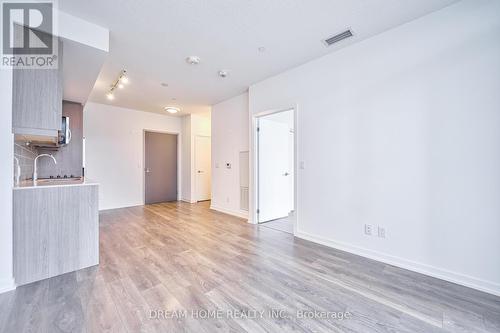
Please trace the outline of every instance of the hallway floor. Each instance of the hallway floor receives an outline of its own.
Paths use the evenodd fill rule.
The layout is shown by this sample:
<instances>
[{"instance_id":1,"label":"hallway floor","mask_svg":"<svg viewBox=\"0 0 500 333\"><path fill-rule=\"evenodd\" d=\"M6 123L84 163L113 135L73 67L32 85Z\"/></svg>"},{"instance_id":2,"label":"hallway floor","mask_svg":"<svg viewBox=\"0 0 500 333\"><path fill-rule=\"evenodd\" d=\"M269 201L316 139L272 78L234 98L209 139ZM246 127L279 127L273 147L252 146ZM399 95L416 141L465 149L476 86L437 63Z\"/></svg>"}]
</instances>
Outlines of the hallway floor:
<instances>
[{"instance_id":1,"label":"hallway floor","mask_svg":"<svg viewBox=\"0 0 500 333\"><path fill-rule=\"evenodd\" d=\"M293 234L293 222L290 216L288 217L287 217L266 222L260 224L261 227L265 227Z\"/></svg>"},{"instance_id":2,"label":"hallway floor","mask_svg":"<svg viewBox=\"0 0 500 333\"><path fill-rule=\"evenodd\" d=\"M247 224L244 220L210 210L207 203L191 204L175 202L100 212L100 265L20 287L14 291L0 295L0 332L220 332L443 332L500 332L500 298L474 290L298 239L289 234L266 227Z\"/></svg>"}]
</instances>

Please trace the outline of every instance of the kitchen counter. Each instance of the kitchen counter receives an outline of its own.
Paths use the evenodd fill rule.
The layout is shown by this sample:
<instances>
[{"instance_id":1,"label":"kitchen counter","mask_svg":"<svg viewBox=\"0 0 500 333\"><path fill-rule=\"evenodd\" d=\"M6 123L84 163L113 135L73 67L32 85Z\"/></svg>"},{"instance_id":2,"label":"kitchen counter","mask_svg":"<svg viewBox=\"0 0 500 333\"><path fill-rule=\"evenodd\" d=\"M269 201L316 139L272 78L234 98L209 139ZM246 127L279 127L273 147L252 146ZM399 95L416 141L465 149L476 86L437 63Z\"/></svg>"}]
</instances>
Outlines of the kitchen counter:
<instances>
[{"instance_id":1,"label":"kitchen counter","mask_svg":"<svg viewBox=\"0 0 500 333\"><path fill-rule=\"evenodd\" d=\"M17 186L15 185L13 189L16 190L32 188L56 187L74 186L97 185L99 184L94 181L90 180L86 178L81 178L79 179L41 179L36 181L30 180L21 181Z\"/></svg>"}]
</instances>

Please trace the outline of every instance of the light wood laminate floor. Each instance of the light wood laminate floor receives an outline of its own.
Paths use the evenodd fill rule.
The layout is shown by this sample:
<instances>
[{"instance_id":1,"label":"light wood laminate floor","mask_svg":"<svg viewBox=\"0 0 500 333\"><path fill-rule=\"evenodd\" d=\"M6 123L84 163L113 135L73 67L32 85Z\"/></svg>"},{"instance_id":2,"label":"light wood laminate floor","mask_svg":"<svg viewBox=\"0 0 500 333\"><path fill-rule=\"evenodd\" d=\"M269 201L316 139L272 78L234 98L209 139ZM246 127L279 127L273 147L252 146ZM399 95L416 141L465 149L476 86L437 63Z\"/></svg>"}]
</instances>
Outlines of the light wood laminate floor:
<instances>
[{"instance_id":1,"label":"light wood laminate floor","mask_svg":"<svg viewBox=\"0 0 500 333\"><path fill-rule=\"evenodd\" d=\"M274 220L266 222L260 224L261 227L265 227L293 234L293 221L291 217L289 217L291 216L283 218Z\"/></svg>"},{"instance_id":2,"label":"light wood laminate floor","mask_svg":"<svg viewBox=\"0 0 500 333\"><path fill-rule=\"evenodd\" d=\"M106 211L100 213L100 265L95 267L34 283L0 295L0 331L9 333L34 332L289 332L500 332L500 298L295 238L290 234L268 228L251 225L240 219L209 210L207 204L168 203ZM305 311L309 318L298 318L298 311ZM208 315L208 319L196 318L191 315ZM344 314L348 317L339 321L338 314ZM263 310L262 316L253 314ZM249 318L241 318L241 314L247 314Z\"/></svg>"}]
</instances>

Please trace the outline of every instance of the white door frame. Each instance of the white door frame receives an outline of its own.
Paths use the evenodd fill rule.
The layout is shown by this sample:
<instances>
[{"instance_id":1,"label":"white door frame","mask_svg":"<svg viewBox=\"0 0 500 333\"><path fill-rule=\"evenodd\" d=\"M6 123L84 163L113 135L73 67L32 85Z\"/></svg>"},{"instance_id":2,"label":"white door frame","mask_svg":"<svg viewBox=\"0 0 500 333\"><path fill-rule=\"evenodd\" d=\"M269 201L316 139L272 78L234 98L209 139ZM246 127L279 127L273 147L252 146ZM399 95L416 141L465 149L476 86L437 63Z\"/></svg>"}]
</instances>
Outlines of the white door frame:
<instances>
[{"instance_id":1,"label":"white door frame","mask_svg":"<svg viewBox=\"0 0 500 333\"><path fill-rule=\"evenodd\" d=\"M142 205L145 205L145 200L146 192L145 185L146 187L145 180L145 158L146 160L145 151L145 140L146 132L176 135L177 139L177 201L181 200L181 191L182 187L181 180L182 180L181 175L181 168L182 164L181 160L182 154L181 156L182 150L181 152L182 147L181 142L181 133L176 131L165 131L157 130L143 129L142 142L143 140L142 155L143 155L141 168L142 176Z\"/></svg>"},{"instance_id":2,"label":"white door frame","mask_svg":"<svg viewBox=\"0 0 500 333\"><path fill-rule=\"evenodd\" d=\"M250 185L254 188L250 195L252 199L252 202L250 206L250 218L249 223L258 224L258 216L257 212L259 200L259 190L258 159L259 155L258 148L258 135L257 131L258 123L258 119L264 116L287 111L293 111L294 135L294 185L293 189L294 193L294 205L293 222L294 236L297 232L297 228L299 220L298 194L299 188L298 184L299 172L298 131L298 106L296 106L279 109L272 109L256 113L251 116L251 148L251 160L250 164L251 168L251 180Z\"/></svg>"},{"instance_id":3,"label":"white door frame","mask_svg":"<svg viewBox=\"0 0 500 333\"><path fill-rule=\"evenodd\" d=\"M196 158L197 154L196 153L197 149L196 144L196 138L199 137L209 138L211 141L211 136L207 135L195 135L194 142L193 159L192 168L191 173L192 171L192 179L194 179L194 190L194 198L195 198L194 202L199 202L197 188L198 190L198 183L197 185L198 180L196 166ZM210 194L210 201L212 198L212 187L211 185ZM212 156L212 155L210 150L210 160ZM211 178L212 174L210 173L209 177ZM193 188L192 191L193 193Z\"/></svg>"}]
</instances>

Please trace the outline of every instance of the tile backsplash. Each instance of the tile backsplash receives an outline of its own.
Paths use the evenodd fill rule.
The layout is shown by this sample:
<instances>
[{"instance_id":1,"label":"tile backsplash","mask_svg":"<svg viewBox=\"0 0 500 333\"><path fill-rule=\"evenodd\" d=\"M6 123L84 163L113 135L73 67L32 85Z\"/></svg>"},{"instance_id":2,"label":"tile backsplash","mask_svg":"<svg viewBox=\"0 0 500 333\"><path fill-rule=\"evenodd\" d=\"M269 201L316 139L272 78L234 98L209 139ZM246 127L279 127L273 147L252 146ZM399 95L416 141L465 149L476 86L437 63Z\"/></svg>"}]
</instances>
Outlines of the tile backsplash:
<instances>
[{"instance_id":1,"label":"tile backsplash","mask_svg":"<svg viewBox=\"0 0 500 333\"><path fill-rule=\"evenodd\" d=\"M17 141L14 145L14 155L19 161L21 172L20 180L22 181L28 179L32 178L33 172L33 165L34 159L37 155L37 151L33 148L22 143L17 143ZM14 180L15 182L16 163L14 160Z\"/></svg>"}]
</instances>

